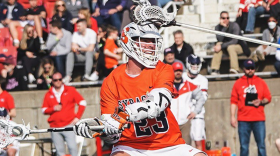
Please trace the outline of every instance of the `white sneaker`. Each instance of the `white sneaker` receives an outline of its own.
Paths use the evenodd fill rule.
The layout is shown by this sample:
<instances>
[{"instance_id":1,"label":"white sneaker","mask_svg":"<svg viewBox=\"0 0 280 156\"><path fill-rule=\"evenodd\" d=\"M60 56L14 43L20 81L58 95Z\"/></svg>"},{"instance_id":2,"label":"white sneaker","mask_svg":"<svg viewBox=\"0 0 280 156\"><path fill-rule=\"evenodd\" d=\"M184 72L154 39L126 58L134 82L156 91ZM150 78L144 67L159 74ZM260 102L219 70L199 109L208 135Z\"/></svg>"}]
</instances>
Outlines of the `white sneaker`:
<instances>
[{"instance_id":1,"label":"white sneaker","mask_svg":"<svg viewBox=\"0 0 280 156\"><path fill-rule=\"evenodd\" d=\"M28 78L30 84L31 83L37 80L35 78L33 75L33 74L28 74Z\"/></svg>"},{"instance_id":2,"label":"white sneaker","mask_svg":"<svg viewBox=\"0 0 280 156\"><path fill-rule=\"evenodd\" d=\"M238 74L239 72L238 71L234 69L231 69L229 70L231 74Z\"/></svg>"},{"instance_id":3,"label":"white sneaker","mask_svg":"<svg viewBox=\"0 0 280 156\"><path fill-rule=\"evenodd\" d=\"M47 50L47 48L45 44L43 42L40 46L40 50Z\"/></svg>"},{"instance_id":4,"label":"white sneaker","mask_svg":"<svg viewBox=\"0 0 280 156\"><path fill-rule=\"evenodd\" d=\"M86 73L83 77L83 79L85 79L91 81L92 81L91 77L87 74Z\"/></svg>"},{"instance_id":5,"label":"white sneaker","mask_svg":"<svg viewBox=\"0 0 280 156\"><path fill-rule=\"evenodd\" d=\"M90 77L91 81L97 81L99 79L99 75L98 77L97 72L93 72Z\"/></svg>"},{"instance_id":6,"label":"white sneaker","mask_svg":"<svg viewBox=\"0 0 280 156\"><path fill-rule=\"evenodd\" d=\"M62 81L62 82L66 84L70 83L71 79L72 80L71 76L65 76Z\"/></svg>"}]
</instances>

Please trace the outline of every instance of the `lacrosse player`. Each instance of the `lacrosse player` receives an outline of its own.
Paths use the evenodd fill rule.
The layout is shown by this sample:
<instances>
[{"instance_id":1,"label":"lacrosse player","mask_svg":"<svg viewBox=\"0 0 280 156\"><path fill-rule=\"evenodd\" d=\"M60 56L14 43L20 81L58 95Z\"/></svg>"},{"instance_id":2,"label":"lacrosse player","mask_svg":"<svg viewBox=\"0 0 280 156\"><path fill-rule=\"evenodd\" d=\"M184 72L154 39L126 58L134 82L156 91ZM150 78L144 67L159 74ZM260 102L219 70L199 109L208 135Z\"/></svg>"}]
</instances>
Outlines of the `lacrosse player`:
<instances>
[{"instance_id":1,"label":"lacrosse player","mask_svg":"<svg viewBox=\"0 0 280 156\"><path fill-rule=\"evenodd\" d=\"M202 94L205 100L206 101L208 97L207 90L208 92L208 79L204 76L200 74L199 74L202 64L199 57L195 55L192 54L187 57L186 62L187 72L183 73L183 77L184 81L187 81L192 83L198 86L202 92ZM204 119L205 109L203 105L201 113L196 114L196 115L191 121L191 128L190 133L191 139L195 141L196 148L202 150L202 141L206 139L205 128L205 123ZM195 105L198 101L194 100L192 102L192 108L190 109L194 110L195 109Z\"/></svg>"},{"instance_id":2,"label":"lacrosse player","mask_svg":"<svg viewBox=\"0 0 280 156\"><path fill-rule=\"evenodd\" d=\"M105 125L104 132L107 136L105 139L107 142L114 143L111 156L151 156L155 155L168 156L172 155L183 156L204 156L203 152L192 147L186 144L182 137L178 124L170 109L170 102L172 98L174 76L172 66L162 63L159 59L159 53L162 48L162 38L157 29L154 25L148 23L141 26L134 23L129 23L123 30L121 36L121 45L125 52L129 58L128 62L114 69L110 75L103 82L100 95L101 99L101 121ZM81 119L74 127L75 133L84 137L91 138L95 136L95 132L90 130L88 126L93 126L97 123L92 119ZM116 106L120 110L124 110L128 115L127 119L131 122L131 126L120 133L121 127L125 124L125 120L115 113Z\"/></svg>"}]
</instances>

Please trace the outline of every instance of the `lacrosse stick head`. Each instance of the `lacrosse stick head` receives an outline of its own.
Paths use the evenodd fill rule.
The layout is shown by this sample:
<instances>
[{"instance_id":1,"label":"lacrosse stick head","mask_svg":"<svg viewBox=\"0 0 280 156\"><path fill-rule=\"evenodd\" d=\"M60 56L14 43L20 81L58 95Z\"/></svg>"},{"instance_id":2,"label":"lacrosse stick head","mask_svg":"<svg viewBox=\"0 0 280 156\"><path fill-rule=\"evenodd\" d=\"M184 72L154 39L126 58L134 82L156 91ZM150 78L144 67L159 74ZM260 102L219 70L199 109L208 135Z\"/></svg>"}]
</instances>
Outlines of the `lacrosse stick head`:
<instances>
[{"instance_id":1,"label":"lacrosse stick head","mask_svg":"<svg viewBox=\"0 0 280 156\"><path fill-rule=\"evenodd\" d=\"M123 28L123 30L121 34L121 46L128 57L133 58L138 62L144 66L148 68L155 68L159 59L159 53L162 52L162 37L159 33L157 28L153 24L149 23L141 25L137 25L136 23L132 22Z\"/></svg>"},{"instance_id":2,"label":"lacrosse stick head","mask_svg":"<svg viewBox=\"0 0 280 156\"><path fill-rule=\"evenodd\" d=\"M17 124L12 121L10 121L10 117L8 116L6 117L0 117L0 148L2 149L6 147L14 142L14 140L22 140L28 136L30 131L30 127L29 124L26 126L21 124Z\"/></svg>"},{"instance_id":3,"label":"lacrosse stick head","mask_svg":"<svg viewBox=\"0 0 280 156\"><path fill-rule=\"evenodd\" d=\"M138 5L134 8L132 17L134 22L137 24L141 24L149 22L153 23L158 26L165 26L174 25L175 19L177 13L177 9L175 4L172 4L173 10L174 11L170 13L165 9L163 9L158 6L154 6L142 4L143 5Z\"/></svg>"}]
</instances>

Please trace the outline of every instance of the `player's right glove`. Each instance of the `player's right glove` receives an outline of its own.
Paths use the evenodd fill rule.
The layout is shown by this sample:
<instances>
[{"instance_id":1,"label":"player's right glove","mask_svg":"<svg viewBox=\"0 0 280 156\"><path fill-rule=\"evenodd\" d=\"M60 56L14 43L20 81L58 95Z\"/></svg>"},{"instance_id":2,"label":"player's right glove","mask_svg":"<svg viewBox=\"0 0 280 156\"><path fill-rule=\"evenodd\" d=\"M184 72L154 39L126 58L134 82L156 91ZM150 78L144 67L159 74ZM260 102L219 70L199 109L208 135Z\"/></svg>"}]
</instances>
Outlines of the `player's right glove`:
<instances>
[{"instance_id":1,"label":"player's right glove","mask_svg":"<svg viewBox=\"0 0 280 156\"><path fill-rule=\"evenodd\" d=\"M123 126L128 122L126 120L122 118L117 114L103 114L101 117L100 123L101 121L102 123L105 127L103 131L106 135L118 134L119 133L123 130Z\"/></svg>"}]
</instances>

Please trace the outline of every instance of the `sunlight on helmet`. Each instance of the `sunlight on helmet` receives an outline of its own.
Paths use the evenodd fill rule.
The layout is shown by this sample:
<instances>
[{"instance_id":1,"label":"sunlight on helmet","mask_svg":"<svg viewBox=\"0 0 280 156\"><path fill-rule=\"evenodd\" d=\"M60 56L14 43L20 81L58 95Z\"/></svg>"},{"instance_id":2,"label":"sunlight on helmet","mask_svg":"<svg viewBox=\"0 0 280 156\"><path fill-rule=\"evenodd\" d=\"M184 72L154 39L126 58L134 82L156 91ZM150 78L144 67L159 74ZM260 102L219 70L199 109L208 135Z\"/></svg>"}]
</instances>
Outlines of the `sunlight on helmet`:
<instances>
[{"instance_id":1,"label":"sunlight on helmet","mask_svg":"<svg viewBox=\"0 0 280 156\"><path fill-rule=\"evenodd\" d=\"M187 70L188 70L190 74L195 75L199 74L199 73L201 69L202 63L201 65L200 57L197 56L192 54L188 56L186 62Z\"/></svg>"}]
</instances>

